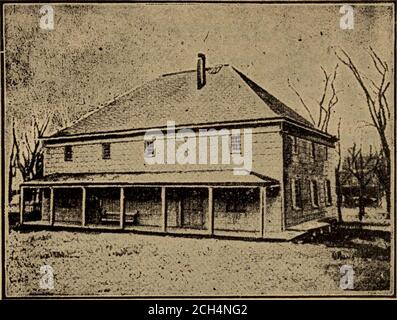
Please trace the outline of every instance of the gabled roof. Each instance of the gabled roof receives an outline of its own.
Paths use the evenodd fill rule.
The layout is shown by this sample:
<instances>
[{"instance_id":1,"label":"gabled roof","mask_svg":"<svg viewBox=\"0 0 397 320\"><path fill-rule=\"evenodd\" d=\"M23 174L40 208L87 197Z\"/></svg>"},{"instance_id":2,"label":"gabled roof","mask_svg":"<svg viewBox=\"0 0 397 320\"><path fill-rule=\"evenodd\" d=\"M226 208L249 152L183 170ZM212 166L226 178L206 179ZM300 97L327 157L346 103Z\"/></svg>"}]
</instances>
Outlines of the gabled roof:
<instances>
[{"instance_id":1,"label":"gabled roof","mask_svg":"<svg viewBox=\"0 0 397 320\"><path fill-rule=\"evenodd\" d=\"M177 127L181 125L208 124L238 121L273 119L290 119L312 129L312 124L296 112L287 106L233 67L228 65L223 65L213 68L207 68L206 85L198 91L196 70L192 70L163 75L138 87L117 98L98 110L84 117L72 125L56 133L53 137L64 137L76 135L115 132L138 129L158 128L165 127L168 121L175 121Z\"/></svg>"}]
</instances>

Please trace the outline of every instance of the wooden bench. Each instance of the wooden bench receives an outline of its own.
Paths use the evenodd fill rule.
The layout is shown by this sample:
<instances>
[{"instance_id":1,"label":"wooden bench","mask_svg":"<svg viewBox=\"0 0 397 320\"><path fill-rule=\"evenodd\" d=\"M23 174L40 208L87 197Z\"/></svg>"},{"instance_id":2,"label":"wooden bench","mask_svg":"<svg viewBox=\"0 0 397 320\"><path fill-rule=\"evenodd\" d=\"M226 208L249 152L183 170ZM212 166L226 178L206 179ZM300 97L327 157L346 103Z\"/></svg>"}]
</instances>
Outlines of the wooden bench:
<instances>
[{"instance_id":1,"label":"wooden bench","mask_svg":"<svg viewBox=\"0 0 397 320\"><path fill-rule=\"evenodd\" d=\"M118 212L104 212L101 217L101 222L119 222L120 220L120 213ZM128 223L134 224L136 222L139 212L137 211L134 212L125 214L125 222Z\"/></svg>"}]
</instances>

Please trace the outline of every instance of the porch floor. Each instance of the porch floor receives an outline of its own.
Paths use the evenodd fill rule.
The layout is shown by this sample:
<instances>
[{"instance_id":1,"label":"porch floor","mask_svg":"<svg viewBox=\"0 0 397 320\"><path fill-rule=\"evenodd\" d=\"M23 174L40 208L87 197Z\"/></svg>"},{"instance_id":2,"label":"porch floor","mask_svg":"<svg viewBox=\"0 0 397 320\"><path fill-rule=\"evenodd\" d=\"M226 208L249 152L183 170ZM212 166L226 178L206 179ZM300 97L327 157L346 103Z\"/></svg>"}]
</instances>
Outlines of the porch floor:
<instances>
[{"instance_id":1,"label":"porch floor","mask_svg":"<svg viewBox=\"0 0 397 320\"><path fill-rule=\"evenodd\" d=\"M287 228L287 230L292 231L304 232L308 232L316 230L320 230L326 229L331 227L331 223L322 221L308 221L303 223Z\"/></svg>"},{"instance_id":2,"label":"porch floor","mask_svg":"<svg viewBox=\"0 0 397 320\"><path fill-rule=\"evenodd\" d=\"M271 232L265 233L263 237L256 232L247 232L225 231L215 230L212 235L208 233L208 230L183 229L173 228L167 228L166 233L159 227L137 226L127 226L123 229L118 226L94 225L86 225L84 226L76 224L72 224L56 222L52 225L46 221L32 221L30 222L24 222L24 226L33 226L46 228L47 227L54 227L67 229L71 228L75 229L103 231L110 230L127 231L152 234L176 236L181 235L192 235L208 237L225 237L247 239L252 239L272 241L291 241L309 232L311 230L288 230L281 232Z\"/></svg>"},{"instance_id":3,"label":"porch floor","mask_svg":"<svg viewBox=\"0 0 397 320\"><path fill-rule=\"evenodd\" d=\"M285 230L287 231L279 232L271 232L265 233L263 238L264 240L273 241L291 241L298 237L299 237L307 233L307 231L291 230Z\"/></svg>"}]
</instances>

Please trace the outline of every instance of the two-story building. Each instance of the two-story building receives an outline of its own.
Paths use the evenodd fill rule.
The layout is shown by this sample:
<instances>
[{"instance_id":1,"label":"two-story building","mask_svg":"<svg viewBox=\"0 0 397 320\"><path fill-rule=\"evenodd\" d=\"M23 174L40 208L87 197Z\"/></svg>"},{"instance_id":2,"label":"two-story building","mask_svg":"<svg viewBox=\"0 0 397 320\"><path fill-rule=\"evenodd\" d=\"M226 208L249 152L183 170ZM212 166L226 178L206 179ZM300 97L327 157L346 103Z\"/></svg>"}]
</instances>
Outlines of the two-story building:
<instances>
[{"instance_id":1,"label":"two-story building","mask_svg":"<svg viewBox=\"0 0 397 320\"><path fill-rule=\"evenodd\" d=\"M21 223L36 225L144 231L172 234L186 234L262 238L276 238L281 234L301 230L297 227L308 221L322 221L335 215L333 149L336 138L315 128L311 123L229 64L206 68L204 55L200 55L196 69L163 75L122 95L53 135L44 137L44 175L42 179L27 182L21 185ZM40 210L34 214L26 209L31 198L34 189ZM245 160L243 173L235 170L239 165L229 159ZM174 125L174 130L170 130L170 123Z\"/></svg>"}]
</instances>

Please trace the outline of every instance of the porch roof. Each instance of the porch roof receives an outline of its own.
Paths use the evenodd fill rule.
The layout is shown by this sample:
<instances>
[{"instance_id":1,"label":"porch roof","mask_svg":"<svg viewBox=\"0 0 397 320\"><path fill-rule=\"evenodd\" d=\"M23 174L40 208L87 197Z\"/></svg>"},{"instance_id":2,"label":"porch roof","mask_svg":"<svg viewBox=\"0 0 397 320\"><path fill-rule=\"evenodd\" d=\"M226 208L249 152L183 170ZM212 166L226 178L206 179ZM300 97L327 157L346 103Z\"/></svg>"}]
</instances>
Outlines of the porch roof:
<instances>
[{"instance_id":1,"label":"porch roof","mask_svg":"<svg viewBox=\"0 0 397 320\"><path fill-rule=\"evenodd\" d=\"M48 186L71 185L270 185L274 186L280 183L276 180L251 171L245 175L238 175L234 174L233 170L209 170L207 171L197 170L195 171L181 171L167 172L163 171L149 172L109 173L85 173L63 174L56 174L48 175L40 179L24 182L21 186Z\"/></svg>"}]
</instances>

